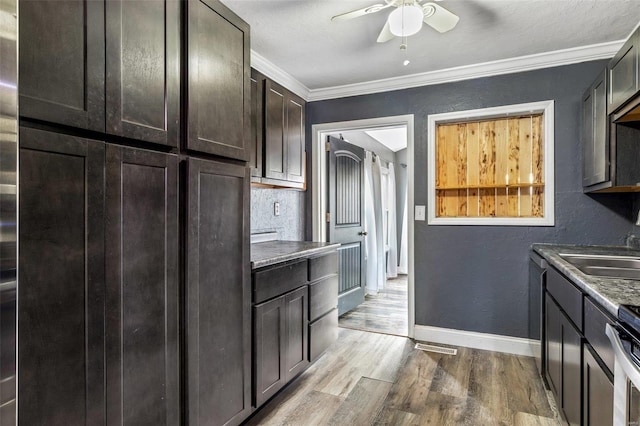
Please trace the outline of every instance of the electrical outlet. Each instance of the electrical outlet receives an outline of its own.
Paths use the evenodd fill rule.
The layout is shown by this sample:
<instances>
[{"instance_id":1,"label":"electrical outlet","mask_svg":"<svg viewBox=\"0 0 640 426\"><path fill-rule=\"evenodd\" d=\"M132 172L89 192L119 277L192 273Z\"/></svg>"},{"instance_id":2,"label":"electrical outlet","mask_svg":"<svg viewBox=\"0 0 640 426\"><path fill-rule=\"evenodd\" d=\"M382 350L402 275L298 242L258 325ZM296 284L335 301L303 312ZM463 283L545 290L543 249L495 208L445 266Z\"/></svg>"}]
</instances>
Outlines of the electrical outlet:
<instances>
[{"instance_id":1,"label":"electrical outlet","mask_svg":"<svg viewBox=\"0 0 640 426\"><path fill-rule=\"evenodd\" d=\"M424 205L415 205L415 220L418 221L425 221L426 217L425 216L425 210L426 210Z\"/></svg>"},{"instance_id":2,"label":"electrical outlet","mask_svg":"<svg viewBox=\"0 0 640 426\"><path fill-rule=\"evenodd\" d=\"M274 205L274 216L279 216L280 214L280 204L279 202L275 202Z\"/></svg>"}]
</instances>

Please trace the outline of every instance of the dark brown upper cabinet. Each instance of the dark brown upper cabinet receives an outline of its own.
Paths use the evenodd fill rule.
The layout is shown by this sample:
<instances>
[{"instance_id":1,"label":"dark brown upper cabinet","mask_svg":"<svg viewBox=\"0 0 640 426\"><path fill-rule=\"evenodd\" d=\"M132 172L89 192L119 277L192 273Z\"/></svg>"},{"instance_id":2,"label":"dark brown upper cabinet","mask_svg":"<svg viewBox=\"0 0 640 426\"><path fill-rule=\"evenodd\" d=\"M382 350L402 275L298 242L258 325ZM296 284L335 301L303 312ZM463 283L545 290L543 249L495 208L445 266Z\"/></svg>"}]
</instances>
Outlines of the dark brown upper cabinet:
<instances>
[{"instance_id":1,"label":"dark brown upper cabinet","mask_svg":"<svg viewBox=\"0 0 640 426\"><path fill-rule=\"evenodd\" d=\"M180 0L147 0L143 1L109 0L106 5L106 133L176 147L179 133L180 62L179 51Z\"/></svg>"},{"instance_id":2,"label":"dark brown upper cabinet","mask_svg":"<svg viewBox=\"0 0 640 426\"><path fill-rule=\"evenodd\" d=\"M249 249L249 198L250 172L248 167L190 158L187 165L186 268L185 324L186 342L186 379L188 425L217 425L241 423L251 411L251 286Z\"/></svg>"},{"instance_id":3,"label":"dark brown upper cabinet","mask_svg":"<svg viewBox=\"0 0 640 426\"><path fill-rule=\"evenodd\" d=\"M104 87L105 73L104 2L89 0L60 1L56 0L19 0L19 29L20 46L19 53L19 72L20 116L85 129L104 131L105 121L105 106Z\"/></svg>"},{"instance_id":4,"label":"dark brown upper cabinet","mask_svg":"<svg viewBox=\"0 0 640 426\"><path fill-rule=\"evenodd\" d=\"M263 157L263 95L265 77L255 69L251 69L251 131L250 148L251 152L250 159L250 163L252 179L255 177L259 178L262 177Z\"/></svg>"},{"instance_id":5,"label":"dark brown upper cabinet","mask_svg":"<svg viewBox=\"0 0 640 426\"><path fill-rule=\"evenodd\" d=\"M61 426L68 425L104 425L105 407L104 307L105 303L104 259L104 172L105 150L103 143L50 132L20 128L19 201L19 273L20 277L18 315L21 333L18 342L18 387L20 424Z\"/></svg>"},{"instance_id":6,"label":"dark brown upper cabinet","mask_svg":"<svg viewBox=\"0 0 640 426\"><path fill-rule=\"evenodd\" d=\"M609 149L607 103L607 73L604 69L598 77L585 93L582 100L583 118L582 144L583 148L583 187L588 187L608 181L610 172L609 161Z\"/></svg>"},{"instance_id":7,"label":"dark brown upper cabinet","mask_svg":"<svg viewBox=\"0 0 640 426\"><path fill-rule=\"evenodd\" d=\"M180 0L115 1L74 0L61 2L56 0L20 0L20 116L78 128L87 129L169 146L177 146L179 131L179 26Z\"/></svg>"},{"instance_id":8,"label":"dark brown upper cabinet","mask_svg":"<svg viewBox=\"0 0 640 426\"><path fill-rule=\"evenodd\" d=\"M638 28L609 63L608 68L609 77L608 106L607 112L610 114L615 111L635 94L640 88L640 28Z\"/></svg>"},{"instance_id":9,"label":"dark brown upper cabinet","mask_svg":"<svg viewBox=\"0 0 640 426\"><path fill-rule=\"evenodd\" d=\"M108 425L179 425L179 350L178 331L179 327L178 218L178 161L175 155L108 145L106 149L105 231L106 313L106 417Z\"/></svg>"},{"instance_id":10,"label":"dark brown upper cabinet","mask_svg":"<svg viewBox=\"0 0 640 426\"><path fill-rule=\"evenodd\" d=\"M304 100L278 84L262 76L258 73L253 74L256 81L256 91L261 90L261 94L254 118L255 126L262 131L262 135L258 130L253 141L257 150L261 150L262 158L262 163L254 165L254 171L262 171L259 182L270 185L297 188L304 188L306 159L305 146L305 112L306 104ZM259 174L254 172L254 176Z\"/></svg>"},{"instance_id":11,"label":"dark brown upper cabinet","mask_svg":"<svg viewBox=\"0 0 640 426\"><path fill-rule=\"evenodd\" d=\"M225 6L217 0L188 0L187 5L187 127L187 137L185 143L188 150L201 152L239 160L248 161L250 157L249 147L250 139L250 47L249 26Z\"/></svg>"}]
</instances>

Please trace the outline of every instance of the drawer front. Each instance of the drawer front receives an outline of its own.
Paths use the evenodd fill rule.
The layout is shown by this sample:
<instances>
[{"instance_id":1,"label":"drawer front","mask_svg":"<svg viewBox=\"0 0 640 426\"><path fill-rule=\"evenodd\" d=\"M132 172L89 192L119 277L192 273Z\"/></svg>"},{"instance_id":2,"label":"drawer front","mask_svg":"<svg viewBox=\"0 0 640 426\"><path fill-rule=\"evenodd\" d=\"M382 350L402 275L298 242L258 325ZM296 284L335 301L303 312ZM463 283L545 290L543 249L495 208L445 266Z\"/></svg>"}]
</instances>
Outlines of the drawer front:
<instances>
[{"instance_id":1,"label":"drawer front","mask_svg":"<svg viewBox=\"0 0 640 426\"><path fill-rule=\"evenodd\" d=\"M303 259L298 261L261 269L254 272L253 277L253 303L260 303L264 301L283 294L295 289L303 285L307 284L307 260Z\"/></svg>"},{"instance_id":2,"label":"drawer front","mask_svg":"<svg viewBox=\"0 0 640 426\"><path fill-rule=\"evenodd\" d=\"M314 281L320 278L324 277L328 275L337 274L338 270L338 256L336 251L332 252L332 253L316 257L309 259L309 281Z\"/></svg>"},{"instance_id":3,"label":"drawer front","mask_svg":"<svg viewBox=\"0 0 640 426\"><path fill-rule=\"evenodd\" d=\"M597 354L609 369L612 374L614 370L614 354L613 349L609 340L605 333L605 327L607 323L614 325L615 321L611 319L598 307L589 298L585 297L584 310L584 336L595 350Z\"/></svg>"},{"instance_id":4,"label":"drawer front","mask_svg":"<svg viewBox=\"0 0 640 426\"><path fill-rule=\"evenodd\" d=\"M583 308L582 297L582 292L553 268L549 268L547 274L547 290L557 302L562 310L564 310L568 316L573 322L580 332L582 329Z\"/></svg>"},{"instance_id":5,"label":"drawer front","mask_svg":"<svg viewBox=\"0 0 640 426\"><path fill-rule=\"evenodd\" d=\"M338 310L334 309L319 319L310 324L309 329L309 360L313 362L335 341L337 340L338 334Z\"/></svg>"},{"instance_id":6,"label":"drawer front","mask_svg":"<svg viewBox=\"0 0 640 426\"><path fill-rule=\"evenodd\" d=\"M337 307L338 297L338 275L335 274L324 278L309 285L309 320L312 321L316 320L324 314Z\"/></svg>"}]
</instances>

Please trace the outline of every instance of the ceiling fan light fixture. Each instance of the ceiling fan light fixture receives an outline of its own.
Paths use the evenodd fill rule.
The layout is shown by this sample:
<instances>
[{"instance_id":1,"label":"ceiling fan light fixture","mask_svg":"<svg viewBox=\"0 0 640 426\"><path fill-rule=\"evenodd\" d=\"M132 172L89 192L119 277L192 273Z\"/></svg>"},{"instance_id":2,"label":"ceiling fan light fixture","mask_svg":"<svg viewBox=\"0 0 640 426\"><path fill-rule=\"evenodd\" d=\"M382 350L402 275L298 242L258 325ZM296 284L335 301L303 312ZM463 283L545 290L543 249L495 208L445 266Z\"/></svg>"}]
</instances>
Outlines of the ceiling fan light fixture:
<instances>
[{"instance_id":1,"label":"ceiling fan light fixture","mask_svg":"<svg viewBox=\"0 0 640 426\"><path fill-rule=\"evenodd\" d=\"M410 36L419 32L422 26L422 21L424 16L422 8L414 4L403 5L394 10L388 17L388 21L391 33L396 36L403 37Z\"/></svg>"}]
</instances>

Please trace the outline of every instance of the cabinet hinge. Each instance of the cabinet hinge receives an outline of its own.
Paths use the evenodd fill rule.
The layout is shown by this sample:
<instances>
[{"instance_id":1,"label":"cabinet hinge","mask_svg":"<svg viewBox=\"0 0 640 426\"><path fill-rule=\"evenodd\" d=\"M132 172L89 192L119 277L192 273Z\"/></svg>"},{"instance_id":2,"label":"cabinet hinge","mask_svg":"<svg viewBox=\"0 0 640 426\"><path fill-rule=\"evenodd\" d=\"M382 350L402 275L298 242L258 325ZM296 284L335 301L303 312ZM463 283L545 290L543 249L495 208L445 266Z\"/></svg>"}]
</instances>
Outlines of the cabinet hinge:
<instances>
[{"instance_id":1,"label":"cabinet hinge","mask_svg":"<svg viewBox=\"0 0 640 426\"><path fill-rule=\"evenodd\" d=\"M330 213L326 213L326 222L330 222L331 220L331 215Z\"/></svg>"},{"instance_id":2,"label":"cabinet hinge","mask_svg":"<svg viewBox=\"0 0 640 426\"><path fill-rule=\"evenodd\" d=\"M326 142L325 145L325 150L328 152L330 152L331 146L330 142Z\"/></svg>"}]
</instances>

